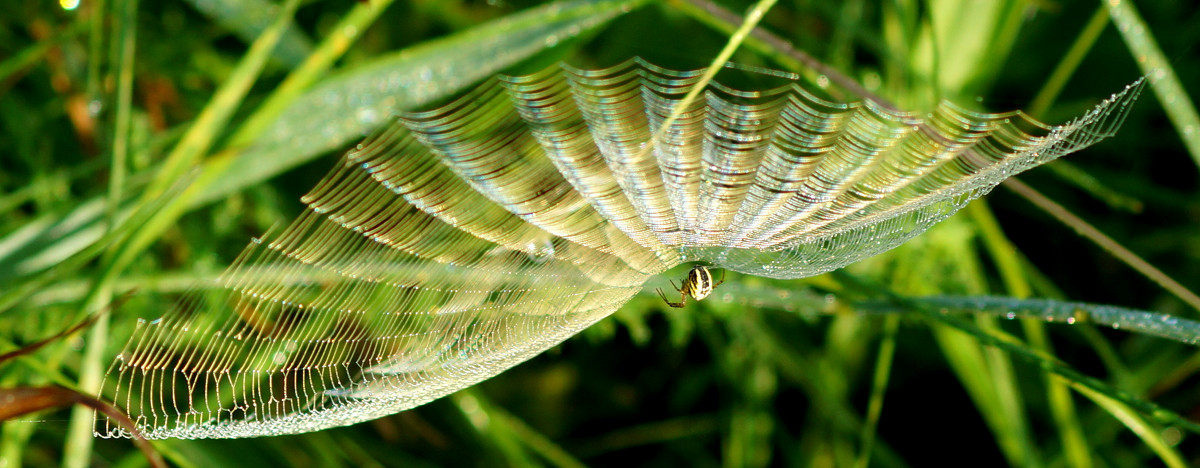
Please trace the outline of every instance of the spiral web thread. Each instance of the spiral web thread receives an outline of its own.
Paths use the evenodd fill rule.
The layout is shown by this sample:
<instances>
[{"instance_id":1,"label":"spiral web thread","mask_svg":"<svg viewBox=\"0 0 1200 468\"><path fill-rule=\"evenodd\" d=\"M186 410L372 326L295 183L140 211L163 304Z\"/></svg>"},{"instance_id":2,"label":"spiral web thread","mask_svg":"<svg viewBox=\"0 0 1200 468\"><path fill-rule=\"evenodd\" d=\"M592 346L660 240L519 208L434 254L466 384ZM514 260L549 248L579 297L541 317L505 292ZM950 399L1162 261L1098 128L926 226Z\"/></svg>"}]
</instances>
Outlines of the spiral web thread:
<instances>
[{"instance_id":1,"label":"spiral web thread","mask_svg":"<svg viewBox=\"0 0 1200 468\"><path fill-rule=\"evenodd\" d=\"M591 71L561 67L522 77L497 77L443 108L402 114L354 149L303 199L310 208L285 228L254 240L213 286L198 288L160 319L141 323L108 372L105 385L148 438L225 438L297 433L356 423L411 408L484 380L557 344L622 306L652 277L684 262L702 262L754 275L793 279L825 272L894 247L940 221L1009 176L1111 136L1142 88L1140 80L1069 124L1051 128L1018 113L978 114L945 103L926 116L897 112L870 102L839 103L824 101L795 84L755 93L714 85L687 110L673 107L699 79L700 71L677 72L634 61L613 68ZM99 415L95 432L100 437L130 436L119 426ZM649 142L670 112L680 113L660 141Z\"/></svg>"}]
</instances>

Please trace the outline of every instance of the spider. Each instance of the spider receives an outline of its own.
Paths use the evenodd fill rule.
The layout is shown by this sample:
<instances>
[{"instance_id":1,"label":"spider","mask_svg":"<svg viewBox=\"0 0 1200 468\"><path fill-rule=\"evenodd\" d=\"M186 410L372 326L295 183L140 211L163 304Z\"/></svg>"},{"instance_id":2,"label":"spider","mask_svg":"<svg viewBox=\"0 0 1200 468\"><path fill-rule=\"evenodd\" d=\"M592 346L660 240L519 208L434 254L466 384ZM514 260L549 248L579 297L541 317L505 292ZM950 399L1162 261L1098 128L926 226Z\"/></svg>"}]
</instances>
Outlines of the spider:
<instances>
[{"instance_id":1,"label":"spider","mask_svg":"<svg viewBox=\"0 0 1200 468\"><path fill-rule=\"evenodd\" d=\"M707 267L698 265L690 270L687 276L682 282L682 287L675 287L673 281L671 281L672 286L681 294L681 301L677 303L669 301L661 289L656 288L656 290L669 307L678 308L683 308L686 303L687 297L691 296L697 300L701 300L708 296L713 291L715 287L720 285L724 282L725 274L725 269L722 270L722 277L720 281L713 283L713 278Z\"/></svg>"}]
</instances>

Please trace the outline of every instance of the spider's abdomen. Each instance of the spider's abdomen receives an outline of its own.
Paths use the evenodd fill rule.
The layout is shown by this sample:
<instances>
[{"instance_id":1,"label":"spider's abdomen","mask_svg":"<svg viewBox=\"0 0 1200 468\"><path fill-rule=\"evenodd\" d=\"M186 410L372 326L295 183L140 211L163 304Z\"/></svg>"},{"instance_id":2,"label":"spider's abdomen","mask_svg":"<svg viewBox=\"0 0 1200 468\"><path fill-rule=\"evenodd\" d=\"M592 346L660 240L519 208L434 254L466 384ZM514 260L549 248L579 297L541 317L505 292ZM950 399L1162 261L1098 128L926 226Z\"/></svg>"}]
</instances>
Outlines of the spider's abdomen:
<instances>
[{"instance_id":1,"label":"spider's abdomen","mask_svg":"<svg viewBox=\"0 0 1200 468\"><path fill-rule=\"evenodd\" d=\"M690 271L687 278L685 286L692 297L698 300L702 299L709 295L713 290L713 284L711 272L705 267L701 266L697 266Z\"/></svg>"}]
</instances>

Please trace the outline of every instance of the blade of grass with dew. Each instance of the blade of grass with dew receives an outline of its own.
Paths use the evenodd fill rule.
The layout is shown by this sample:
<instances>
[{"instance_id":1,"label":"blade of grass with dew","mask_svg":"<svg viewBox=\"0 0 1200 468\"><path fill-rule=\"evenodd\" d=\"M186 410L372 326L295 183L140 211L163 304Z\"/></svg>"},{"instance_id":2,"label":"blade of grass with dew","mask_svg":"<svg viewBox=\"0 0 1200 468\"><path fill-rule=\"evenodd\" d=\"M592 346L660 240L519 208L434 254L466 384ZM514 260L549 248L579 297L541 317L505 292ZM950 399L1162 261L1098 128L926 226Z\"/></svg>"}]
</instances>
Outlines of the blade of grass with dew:
<instances>
[{"instance_id":1,"label":"blade of grass with dew","mask_svg":"<svg viewBox=\"0 0 1200 468\"><path fill-rule=\"evenodd\" d=\"M1192 100L1182 85L1171 64L1157 43L1149 27L1141 17L1130 0L1115 1L1103 0L1102 4L1107 6L1113 21L1142 72L1149 77L1155 94L1160 102L1196 164L1200 167L1200 117Z\"/></svg>"},{"instance_id":2,"label":"blade of grass with dew","mask_svg":"<svg viewBox=\"0 0 1200 468\"><path fill-rule=\"evenodd\" d=\"M925 307L956 314L986 314L1004 318L1029 318L1041 321L1066 324L1091 323L1128 332L1167 339L1189 345L1200 345L1200 321L1186 319L1156 312L1106 305L1048 299L1022 299L998 296L961 297L957 296L935 296L931 297L914 297L907 299ZM735 299L728 304L742 308L751 306L749 298L753 298L754 307L793 311L799 314L834 315L844 312L818 294L765 286L748 286L737 283L722 284L722 292ZM911 313L904 308L886 305L877 301L852 301L841 304L860 313L884 314Z\"/></svg>"},{"instance_id":3,"label":"blade of grass with dew","mask_svg":"<svg viewBox=\"0 0 1200 468\"><path fill-rule=\"evenodd\" d=\"M1053 301L984 297L982 298L929 298L912 300L944 313L973 313L977 311L998 316L1005 316L1013 312L1018 316L1066 323L1078 317L1087 317L1091 315L1080 310L1095 310L1100 323L1112 322L1116 317L1127 316L1121 320L1123 330L1136 331L1146 327L1132 325L1136 323L1151 327L1173 330L1173 322L1163 325L1162 315L1138 311L1129 311L1117 312L1110 306L1087 304L1076 304ZM753 288L746 291L733 291L733 296L749 296L773 299L762 305L768 308L784 309L784 304L787 300L804 299L805 295L781 294L768 288ZM838 313L826 304L822 304L819 298L812 297L800 307L813 308L825 313ZM870 303L859 303L849 307L858 311L872 313L880 311ZM906 313L908 309L891 309L891 313ZM786 300L775 300L782 296L789 296ZM984 307L980 304L991 304ZM1194 324L1190 328L1196 329ZM955 306L945 307L951 304Z\"/></svg>"},{"instance_id":4,"label":"blade of grass with dew","mask_svg":"<svg viewBox=\"0 0 1200 468\"><path fill-rule=\"evenodd\" d=\"M1021 395L1015 384L1013 364L1007 353L980 342L970 335L961 333L953 328L934 325L930 327L943 355L992 432L998 447L1011 465L1018 466L1042 466L1041 461L1030 435L1029 423ZM999 332L999 326L993 318L976 316L972 325L988 332Z\"/></svg>"},{"instance_id":5,"label":"blade of grass with dew","mask_svg":"<svg viewBox=\"0 0 1200 468\"><path fill-rule=\"evenodd\" d=\"M1025 402L1026 398L1019 387L1017 373L1012 359L1007 352L993 347L988 347L984 351L991 381L990 385L994 390L999 407L995 411L1002 416L1003 440L1012 446L1014 460L1021 466L1044 466L1044 462L1035 439L1029 412ZM974 321L975 325L986 331L1002 331L998 318L989 316L976 316ZM976 267L973 271L977 274L980 281L984 281L982 266L978 264L978 255L971 258ZM953 354L954 349L944 350Z\"/></svg>"},{"instance_id":6,"label":"blade of grass with dew","mask_svg":"<svg viewBox=\"0 0 1200 468\"><path fill-rule=\"evenodd\" d=\"M1043 299L1025 299L995 296L939 296L906 299L922 307L953 314L983 314L1010 319L1028 318L1051 323L1076 324L1090 323L1139 334L1167 339L1189 345L1200 346L1200 321L1190 320L1154 312L1107 305ZM865 313L898 313L904 310L879 301L854 302L854 307Z\"/></svg>"}]
</instances>

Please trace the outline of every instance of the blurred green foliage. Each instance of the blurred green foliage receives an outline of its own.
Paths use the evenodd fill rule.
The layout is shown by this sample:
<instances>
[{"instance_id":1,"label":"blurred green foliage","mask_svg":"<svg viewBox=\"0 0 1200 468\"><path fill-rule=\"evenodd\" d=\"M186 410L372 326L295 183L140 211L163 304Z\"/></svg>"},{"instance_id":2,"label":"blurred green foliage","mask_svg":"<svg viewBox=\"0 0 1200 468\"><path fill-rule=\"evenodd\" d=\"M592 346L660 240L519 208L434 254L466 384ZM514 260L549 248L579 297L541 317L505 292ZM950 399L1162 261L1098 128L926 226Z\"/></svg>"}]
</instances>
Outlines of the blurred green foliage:
<instances>
[{"instance_id":1,"label":"blurred green foliage","mask_svg":"<svg viewBox=\"0 0 1200 468\"><path fill-rule=\"evenodd\" d=\"M571 17L534 16L541 2L518 0L323 1L299 4L292 29L280 29L284 2L85 0L71 11L49 2L0 3L0 292L11 307L0 311L0 347L10 348L53 334L111 295L136 287L138 292L111 316L109 332L86 341L99 344L99 354L87 355L82 335L0 370L0 385L75 384L86 365L106 365L140 317L154 318L184 289L221 270L252 237L300 212L299 199L369 127L348 129L301 155L286 145L288 118L322 128L379 103L334 112L302 106L315 96L357 96L338 83L441 61L465 83L498 71L529 72L561 60L583 67L609 66L635 56L675 70L705 67L728 40L720 18L689 2L594 2ZM976 466L1138 466L1200 462L1196 436L1122 409L969 336L910 313L893 330L884 315L859 313L847 304L862 298L837 275L785 282L733 275L709 300L670 310L652 292L683 269L647 285L647 292L576 339L481 385L417 409L368 423L310 434L249 440L156 442L169 461L180 466L509 466L548 465L849 466L860 458L865 432L875 439L869 461L875 466L924 466L949 463ZM1101 2L795 1L777 4L762 26L905 108L921 110L943 98L986 111L1026 108L1038 98L1037 118L1060 124L1139 77L1146 53L1108 22L1110 12ZM1021 177L1182 283L1200 289L1200 171L1180 136L1189 129L1176 115L1196 114L1184 95L1200 77L1198 11L1176 1L1142 1L1139 38L1153 37L1182 88L1170 96L1145 93L1116 138ZM901 248L847 268L850 274L902 295L1026 295L1119 305L1195 318L1198 312L1011 193L1002 190ZM1200 358L1193 346L1089 326L1003 321L980 315L973 322L1058 358L1122 391L1188 416L1200 409ZM131 467L145 462L126 440L97 440L92 447L67 433L69 410L2 424L0 465L57 465L69 443L86 450L73 463ZM790 70L817 81L776 48L751 41L735 54L735 63ZM457 92L444 76L412 102L400 97L395 105L420 106ZM103 220L140 210L151 222L114 231ZM269 169L230 183L225 166ZM895 342L895 357L877 366L881 343ZM266 44L264 31L278 34L256 63L252 44ZM876 429L867 409L872 397L883 402ZM533 30L573 22L573 34ZM885 392L874 390L880 369L890 370ZM180 183L197 181L210 191L180 192ZM750 1L720 1L730 11L744 12ZM518 53L505 40L537 46ZM155 206L158 192L171 200Z\"/></svg>"}]
</instances>

